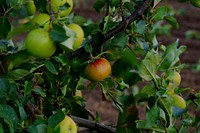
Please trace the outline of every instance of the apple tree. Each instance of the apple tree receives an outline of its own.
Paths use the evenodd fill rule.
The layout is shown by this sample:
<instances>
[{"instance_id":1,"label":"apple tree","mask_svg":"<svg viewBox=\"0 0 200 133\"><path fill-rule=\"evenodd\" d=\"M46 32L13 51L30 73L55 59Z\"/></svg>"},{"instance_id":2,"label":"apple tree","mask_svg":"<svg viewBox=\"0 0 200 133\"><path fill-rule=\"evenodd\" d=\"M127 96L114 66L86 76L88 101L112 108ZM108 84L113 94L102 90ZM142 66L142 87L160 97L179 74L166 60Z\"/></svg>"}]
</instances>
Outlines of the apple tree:
<instances>
[{"instance_id":1,"label":"apple tree","mask_svg":"<svg viewBox=\"0 0 200 133\"><path fill-rule=\"evenodd\" d=\"M174 9L170 6L170 2L158 0L96 0L93 7L97 12L105 16L98 22L93 22L81 16L77 15L74 11L75 3L80 1L64 0L0 0L0 100L0 133L7 132L29 132L33 133L52 132L64 132L69 130L75 133L81 127L85 127L98 132L117 132L121 133L154 132L172 133L177 132L181 133L186 132L192 127L199 132L200 119L190 115L190 106L193 105L197 110L200 106L199 104L200 92L188 93L187 98L183 96L184 92L190 92L190 88L180 88L181 78L180 72L184 67L179 58L182 53L186 50L185 46L179 44L179 40L167 44L163 44L156 38L164 36L169 33L172 28L178 29L179 25L174 14ZM91 90L97 88L101 89L103 98L113 103L118 111L118 118L117 125L104 125L98 120L98 116L93 116L88 110L85 104L86 100L82 97L81 92L85 89ZM145 107L144 118L139 118L140 107ZM200 2L196 0L191 0L190 3L199 8ZM185 2L188 0L180 0L180 2Z\"/></svg>"}]
</instances>

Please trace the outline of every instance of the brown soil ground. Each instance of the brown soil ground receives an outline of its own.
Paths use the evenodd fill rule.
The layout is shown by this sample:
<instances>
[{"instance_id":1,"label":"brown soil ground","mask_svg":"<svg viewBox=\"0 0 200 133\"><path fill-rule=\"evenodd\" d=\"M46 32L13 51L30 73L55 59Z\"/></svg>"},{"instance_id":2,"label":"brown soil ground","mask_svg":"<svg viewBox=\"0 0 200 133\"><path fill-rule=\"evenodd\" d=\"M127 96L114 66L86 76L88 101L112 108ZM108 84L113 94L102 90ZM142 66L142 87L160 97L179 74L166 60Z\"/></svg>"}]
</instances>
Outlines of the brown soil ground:
<instances>
[{"instance_id":1,"label":"brown soil ground","mask_svg":"<svg viewBox=\"0 0 200 133\"><path fill-rule=\"evenodd\" d=\"M189 2L184 3L180 3L176 2L173 0L171 0L172 5L177 11L181 9L185 10L185 14L183 15L179 15L178 14L177 19L180 24L180 28L177 30L172 30L172 34L170 36L162 37L159 41L165 44L169 44L173 42L178 38L180 41L180 45L186 45L187 47L187 51L183 54L181 55L181 59L182 63L190 64L194 64L197 63L200 57L200 41L193 39L194 40L189 40L185 39L185 32L190 29L199 31L200 33L200 9L198 9L190 5ZM96 112L98 112L100 116L103 123L115 125L117 121L117 116L118 114L112 103L102 100L102 94L100 90L101 89L96 89L91 91L85 90L82 95L86 98L87 104L86 102L87 107L95 116ZM200 72L195 72L190 69L185 68L181 73L182 78L181 87L190 87L190 88L195 90L199 90L200 80ZM94 0L90 0L88 4L83 0L78 0L80 1L79 5L76 9L77 14L84 16L88 18L92 18L95 22L101 19L102 15L97 14L93 9L91 6L93 4Z\"/></svg>"}]
</instances>

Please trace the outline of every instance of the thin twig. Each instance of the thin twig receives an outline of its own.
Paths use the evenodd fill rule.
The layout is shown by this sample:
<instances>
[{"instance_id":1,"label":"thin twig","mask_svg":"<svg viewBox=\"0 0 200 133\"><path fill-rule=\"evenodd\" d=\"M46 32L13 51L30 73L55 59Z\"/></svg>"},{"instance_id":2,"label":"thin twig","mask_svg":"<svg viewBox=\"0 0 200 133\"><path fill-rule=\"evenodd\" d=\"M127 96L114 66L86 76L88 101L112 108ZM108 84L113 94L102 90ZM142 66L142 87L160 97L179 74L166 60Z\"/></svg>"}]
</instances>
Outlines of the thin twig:
<instances>
[{"instance_id":1,"label":"thin twig","mask_svg":"<svg viewBox=\"0 0 200 133\"><path fill-rule=\"evenodd\" d=\"M92 121L78 117L74 116L70 116L78 125L79 126L85 127L96 131L98 132L107 133L115 133L116 131L116 129L114 127L105 125L103 124Z\"/></svg>"}]
</instances>

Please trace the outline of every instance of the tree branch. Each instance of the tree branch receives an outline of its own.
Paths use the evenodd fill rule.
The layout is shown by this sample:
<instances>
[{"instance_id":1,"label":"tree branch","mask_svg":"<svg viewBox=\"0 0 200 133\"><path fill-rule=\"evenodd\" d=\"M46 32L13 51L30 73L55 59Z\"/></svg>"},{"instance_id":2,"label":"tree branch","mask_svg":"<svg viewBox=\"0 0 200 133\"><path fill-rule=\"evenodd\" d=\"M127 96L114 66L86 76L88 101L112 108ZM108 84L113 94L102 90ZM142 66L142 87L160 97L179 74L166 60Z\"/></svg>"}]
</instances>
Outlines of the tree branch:
<instances>
[{"instance_id":1,"label":"tree branch","mask_svg":"<svg viewBox=\"0 0 200 133\"><path fill-rule=\"evenodd\" d=\"M151 4L153 0L146 0L137 10L137 11L132 14L124 19L120 24L106 33L103 40L105 41L109 39L118 33L122 31L135 20L145 12L148 7L150 7ZM78 56L83 55L81 54L85 51L84 47L82 47L77 50L71 53L69 53L68 52L67 57L70 59L74 58ZM92 41L88 42L91 43L92 43Z\"/></svg>"},{"instance_id":2,"label":"tree branch","mask_svg":"<svg viewBox=\"0 0 200 133\"><path fill-rule=\"evenodd\" d=\"M74 116L69 116L77 123L78 123L79 126L85 127L99 132L108 133L115 133L116 131L116 129L111 126L109 126L102 124L92 121L78 117Z\"/></svg>"}]
</instances>

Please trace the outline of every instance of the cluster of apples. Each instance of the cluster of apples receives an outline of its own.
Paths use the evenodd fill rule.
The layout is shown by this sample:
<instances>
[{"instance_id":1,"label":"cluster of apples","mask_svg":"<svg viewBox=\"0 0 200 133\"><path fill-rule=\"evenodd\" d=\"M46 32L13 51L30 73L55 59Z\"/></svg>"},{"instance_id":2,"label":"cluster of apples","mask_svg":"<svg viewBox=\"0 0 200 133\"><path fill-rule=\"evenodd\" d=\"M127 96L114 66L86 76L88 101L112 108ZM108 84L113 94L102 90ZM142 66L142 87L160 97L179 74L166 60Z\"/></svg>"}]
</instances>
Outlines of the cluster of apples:
<instances>
[{"instance_id":1,"label":"cluster of apples","mask_svg":"<svg viewBox=\"0 0 200 133\"><path fill-rule=\"evenodd\" d=\"M168 77L163 77L167 79L165 80L168 80L168 84L166 88L167 90L166 92L170 99L172 100L173 106L175 106L179 108L184 109L186 108L186 101L179 95L175 93L175 89L180 85L181 81L181 77L180 73L177 72L177 71L173 71L168 75L166 76Z\"/></svg>"},{"instance_id":2,"label":"cluster of apples","mask_svg":"<svg viewBox=\"0 0 200 133\"><path fill-rule=\"evenodd\" d=\"M46 7L46 8L49 13L49 14L45 13L40 13L35 15L35 6L33 1L29 1L26 3L27 11L28 15L33 15L33 18L30 20L33 25L37 27L33 29L27 34L27 36L25 42L25 46L27 51L33 55L40 58L48 58L50 57L56 52L57 46L50 36L49 32L51 27L50 25L50 6L48 3ZM61 42L67 47L72 50L75 50L79 48L83 41L84 37L84 33L82 29L79 25L74 23L71 23L67 25L64 25L64 29L66 30L66 35L70 38L65 40L67 41ZM54 14L61 18L66 17L69 15L73 7L73 1L71 0L51 0L51 6Z\"/></svg>"}]
</instances>

